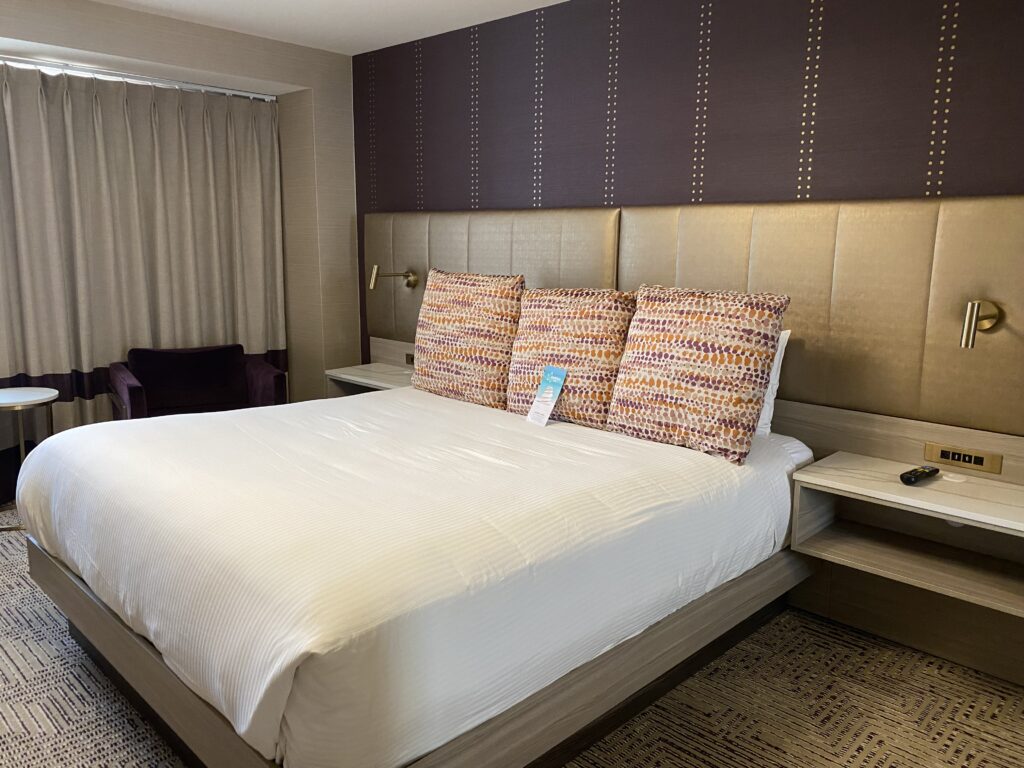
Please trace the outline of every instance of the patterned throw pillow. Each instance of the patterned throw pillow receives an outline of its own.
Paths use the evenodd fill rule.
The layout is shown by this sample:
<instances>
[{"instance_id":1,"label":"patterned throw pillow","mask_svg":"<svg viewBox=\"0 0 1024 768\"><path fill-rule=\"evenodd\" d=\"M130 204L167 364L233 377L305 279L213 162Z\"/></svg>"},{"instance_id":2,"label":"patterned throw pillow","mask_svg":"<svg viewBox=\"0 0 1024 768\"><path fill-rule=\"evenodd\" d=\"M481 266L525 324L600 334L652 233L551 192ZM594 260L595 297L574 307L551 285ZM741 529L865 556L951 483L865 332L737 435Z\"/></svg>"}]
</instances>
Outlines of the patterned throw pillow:
<instances>
[{"instance_id":1,"label":"patterned throw pillow","mask_svg":"<svg viewBox=\"0 0 1024 768\"><path fill-rule=\"evenodd\" d=\"M523 276L499 276L444 272L431 268L426 284L415 337L415 361L412 386L440 395L501 409L505 409L509 364L520 313L520 302L524 284Z\"/></svg>"},{"instance_id":2,"label":"patterned throw pillow","mask_svg":"<svg viewBox=\"0 0 1024 768\"><path fill-rule=\"evenodd\" d=\"M519 328L513 348L508 390L508 411L520 414L529 413L546 364L567 369L564 388L552 414L553 419L575 422L585 426L603 428L606 422L617 372L631 318L635 309L635 294L612 290L590 289L536 289L524 291Z\"/></svg>"},{"instance_id":3,"label":"patterned throw pillow","mask_svg":"<svg viewBox=\"0 0 1024 768\"><path fill-rule=\"evenodd\" d=\"M784 313L790 301L788 296L700 291L646 286L638 291L637 304L615 386L607 428L644 439L684 446L742 464L749 452L769 380Z\"/></svg>"}]
</instances>

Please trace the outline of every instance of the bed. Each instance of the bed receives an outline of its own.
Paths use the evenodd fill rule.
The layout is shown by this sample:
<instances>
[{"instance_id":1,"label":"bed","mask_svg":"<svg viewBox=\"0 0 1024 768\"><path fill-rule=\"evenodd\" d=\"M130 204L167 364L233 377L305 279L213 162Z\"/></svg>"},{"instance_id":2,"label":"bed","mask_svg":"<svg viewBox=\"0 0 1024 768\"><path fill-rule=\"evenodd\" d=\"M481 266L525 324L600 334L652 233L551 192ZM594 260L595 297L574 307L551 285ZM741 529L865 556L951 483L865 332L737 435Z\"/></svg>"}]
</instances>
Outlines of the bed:
<instances>
[{"instance_id":1,"label":"bed","mask_svg":"<svg viewBox=\"0 0 1024 768\"><path fill-rule=\"evenodd\" d=\"M18 502L37 552L90 592L136 635L151 642L169 670L219 713L257 754L293 768L395 768L442 754L442 749L563 684L576 671L635 641L654 626L779 555L788 531L791 471L812 459L806 445L782 435L758 436L744 467L689 450L564 423L537 428L518 416L408 388L262 409L94 425L59 434L33 451L21 474Z\"/></svg>"},{"instance_id":2,"label":"bed","mask_svg":"<svg viewBox=\"0 0 1024 768\"><path fill-rule=\"evenodd\" d=\"M25 465L19 506L30 527L29 556L32 577L67 615L73 629L206 765L263 768L282 755L288 765L405 765L424 768L522 768L626 700L808 578L809 565L784 546L789 471L810 457L804 445L777 434L758 438L745 468L680 449L562 424L536 430L515 416L405 390L266 410L91 427L45 441ZM641 282L791 295L785 326L792 329L773 430L801 438L821 456L842 449L917 464L923 441L936 441L1005 453L1007 478L1021 478L1020 452L996 431L1021 435L1024 411L1010 408L1022 386L1018 333L996 332L967 354L957 346L966 300L987 296L1011 318L1021 317L1019 255L1024 244L1024 197L494 211L367 213L362 223L365 262L389 271L440 269L525 276L528 286L637 289ZM396 282L365 295L372 361L406 364L424 290Z\"/></svg>"}]
</instances>

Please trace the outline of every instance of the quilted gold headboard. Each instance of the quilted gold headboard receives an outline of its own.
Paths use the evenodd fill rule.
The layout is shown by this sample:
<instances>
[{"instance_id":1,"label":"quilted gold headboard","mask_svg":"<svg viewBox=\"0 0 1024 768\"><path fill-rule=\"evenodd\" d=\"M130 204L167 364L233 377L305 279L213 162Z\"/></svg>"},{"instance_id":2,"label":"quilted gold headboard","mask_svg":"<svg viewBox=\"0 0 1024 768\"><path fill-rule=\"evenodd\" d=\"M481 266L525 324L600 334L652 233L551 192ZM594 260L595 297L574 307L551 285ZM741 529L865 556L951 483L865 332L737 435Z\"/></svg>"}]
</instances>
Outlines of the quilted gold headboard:
<instances>
[{"instance_id":1,"label":"quilted gold headboard","mask_svg":"<svg viewBox=\"0 0 1024 768\"><path fill-rule=\"evenodd\" d=\"M400 280L382 281L374 291L367 291L367 317L369 336L413 342L426 274L430 268L485 274L524 274L528 287L579 287L612 288L616 282L619 209L599 208L484 212L367 214L364 226L364 249L366 265L378 264L383 272L414 270L422 282L411 290Z\"/></svg>"},{"instance_id":2,"label":"quilted gold headboard","mask_svg":"<svg viewBox=\"0 0 1024 768\"><path fill-rule=\"evenodd\" d=\"M607 209L366 215L365 260L386 270L413 268L423 275L428 267L496 273L525 273L528 287L636 287L644 282L700 288L782 292L793 297L785 325L793 331L779 394L784 399L1024 436L1024 196L943 200L631 207ZM411 291L395 280L368 294L369 335L412 342L422 289ZM996 301L1006 318L992 333L980 334L974 350L958 347L965 302L976 297Z\"/></svg>"}]
</instances>

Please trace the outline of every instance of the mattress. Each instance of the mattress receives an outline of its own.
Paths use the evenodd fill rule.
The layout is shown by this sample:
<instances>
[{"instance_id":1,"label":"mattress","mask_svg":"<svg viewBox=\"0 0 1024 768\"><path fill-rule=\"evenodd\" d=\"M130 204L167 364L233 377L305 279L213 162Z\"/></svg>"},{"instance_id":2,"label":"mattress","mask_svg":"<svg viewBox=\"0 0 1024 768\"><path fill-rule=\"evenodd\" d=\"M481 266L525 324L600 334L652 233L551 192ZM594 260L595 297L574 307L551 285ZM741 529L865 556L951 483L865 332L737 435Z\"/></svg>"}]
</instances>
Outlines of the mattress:
<instances>
[{"instance_id":1,"label":"mattress","mask_svg":"<svg viewBox=\"0 0 1024 768\"><path fill-rule=\"evenodd\" d=\"M39 545L68 565L135 631L148 638L186 684L225 716L255 750L292 768L396 768L478 725L778 551L786 535L790 503L789 475L811 455L799 441L777 435L756 437L745 467L685 449L563 423L537 427L515 415L407 388L268 408L97 424L57 434L32 451L19 477L18 507Z\"/></svg>"}]
</instances>

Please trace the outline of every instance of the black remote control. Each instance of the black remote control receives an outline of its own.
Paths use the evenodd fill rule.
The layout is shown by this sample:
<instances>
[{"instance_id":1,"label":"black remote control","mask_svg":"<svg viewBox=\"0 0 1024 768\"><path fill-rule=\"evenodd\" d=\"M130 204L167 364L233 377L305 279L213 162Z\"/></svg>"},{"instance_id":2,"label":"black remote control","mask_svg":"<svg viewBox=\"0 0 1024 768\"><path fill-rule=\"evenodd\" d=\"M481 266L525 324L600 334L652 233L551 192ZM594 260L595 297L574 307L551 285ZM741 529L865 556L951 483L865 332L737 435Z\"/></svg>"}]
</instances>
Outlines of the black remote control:
<instances>
[{"instance_id":1,"label":"black remote control","mask_svg":"<svg viewBox=\"0 0 1024 768\"><path fill-rule=\"evenodd\" d=\"M919 482L933 477L939 474L939 468L931 466L919 466L900 474L900 479L904 485L915 485Z\"/></svg>"}]
</instances>

